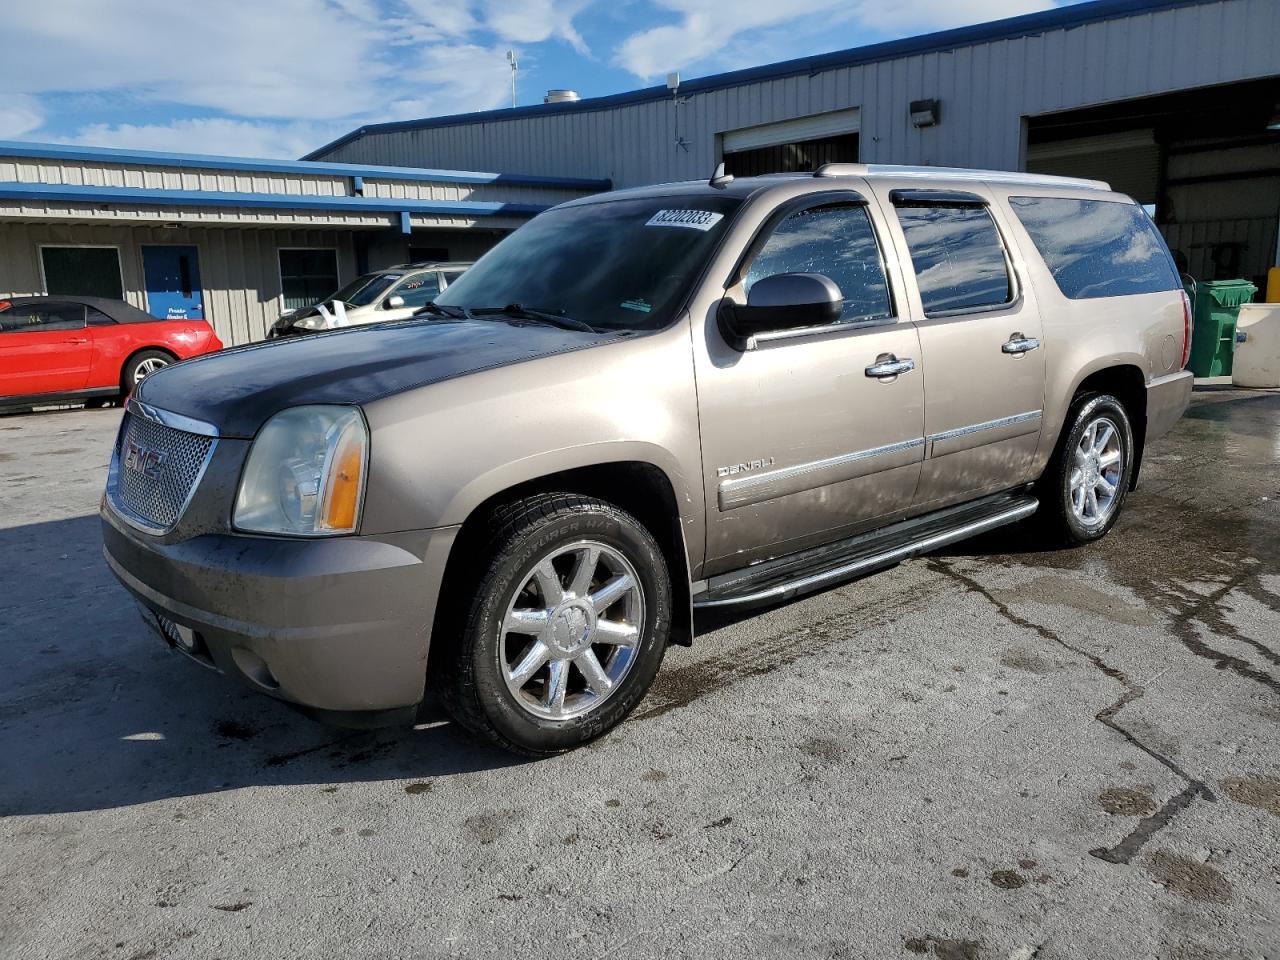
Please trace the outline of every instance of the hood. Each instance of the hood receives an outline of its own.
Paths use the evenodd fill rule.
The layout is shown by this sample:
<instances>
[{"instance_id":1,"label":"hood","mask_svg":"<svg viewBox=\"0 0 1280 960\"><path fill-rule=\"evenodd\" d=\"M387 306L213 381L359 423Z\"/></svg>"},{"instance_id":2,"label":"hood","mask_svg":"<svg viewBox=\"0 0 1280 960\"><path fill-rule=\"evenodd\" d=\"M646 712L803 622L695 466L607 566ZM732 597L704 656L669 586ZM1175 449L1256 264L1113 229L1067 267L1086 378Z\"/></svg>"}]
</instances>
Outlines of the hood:
<instances>
[{"instance_id":1,"label":"hood","mask_svg":"<svg viewBox=\"0 0 1280 960\"><path fill-rule=\"evenodd\" d=\"M141 402L216 425L222 436L252 438L265 421L284 408L307 404L363 404L387 396L478 371L612 342L626 334L569 331L530 322L487 318L483 320L414 320L327 332L308 337L277 340L210 354L160 370L145 378L135 394Z\"/></svg>"}]
</instances>

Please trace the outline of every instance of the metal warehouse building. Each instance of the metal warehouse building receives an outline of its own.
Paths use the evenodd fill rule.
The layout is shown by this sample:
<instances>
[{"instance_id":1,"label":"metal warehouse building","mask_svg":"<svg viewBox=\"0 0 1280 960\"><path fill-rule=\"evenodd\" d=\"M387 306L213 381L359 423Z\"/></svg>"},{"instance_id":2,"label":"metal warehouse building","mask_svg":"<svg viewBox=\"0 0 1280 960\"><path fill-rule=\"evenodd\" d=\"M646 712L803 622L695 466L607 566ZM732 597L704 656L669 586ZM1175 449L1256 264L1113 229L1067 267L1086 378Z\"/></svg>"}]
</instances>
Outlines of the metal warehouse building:
<instances>
[{"instance_id":1,"label":"metal warehouse building","mask_svg":"<svg viewBox=\"0 0 1280 960\"><path fill-rule=\"evenodd\" d=\"M259 340L283 310L313 304L362 272L412 260L472 259L541 210L567 199L608 188L608 182L428 169L166 154L0 141L0 297L38 294L99 296L122 299L157 316L208 318L225 344Z\"/></svg>"},{"instance_id":2,"label":"metal warehouse building","mask_svg":"<svg viewBox=\"0 0 1280 960\"><path fill-rule=\"evenodd\" d=\"M1103 178L1149 207L1184 268L1198 279L1262 276L1277 260L1277 223L1280 219L1280 7L1278 0L1101 0L978 26L765 66L607 97L363 127L310 154L307 159L377 164L519 170L531 174L609 179L618 187L707 176L719 161L738 174L807 169L826 161L968 166Z\"/></svg>"}]
</instances>

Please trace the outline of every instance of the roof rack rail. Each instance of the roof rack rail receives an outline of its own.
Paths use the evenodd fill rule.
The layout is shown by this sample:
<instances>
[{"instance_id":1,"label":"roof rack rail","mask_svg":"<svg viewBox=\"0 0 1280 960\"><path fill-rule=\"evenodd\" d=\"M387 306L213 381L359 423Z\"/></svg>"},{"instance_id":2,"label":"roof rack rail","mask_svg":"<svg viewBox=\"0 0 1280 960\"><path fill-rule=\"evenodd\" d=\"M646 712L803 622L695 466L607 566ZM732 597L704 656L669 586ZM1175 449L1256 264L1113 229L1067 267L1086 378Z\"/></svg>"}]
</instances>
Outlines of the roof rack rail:
<instances>
[{"instance_id":1,"label":"roof rack rail","mask_svg":"<svg viewBox=\"0 0 1280 960\"><path fill-rule=\"evenodd\" d=\"M814 171L813 176L819 178L846 176L864 176L870 172L868 165L860 163L830 162L822 164Z\"/></svg>"}]
</instances>

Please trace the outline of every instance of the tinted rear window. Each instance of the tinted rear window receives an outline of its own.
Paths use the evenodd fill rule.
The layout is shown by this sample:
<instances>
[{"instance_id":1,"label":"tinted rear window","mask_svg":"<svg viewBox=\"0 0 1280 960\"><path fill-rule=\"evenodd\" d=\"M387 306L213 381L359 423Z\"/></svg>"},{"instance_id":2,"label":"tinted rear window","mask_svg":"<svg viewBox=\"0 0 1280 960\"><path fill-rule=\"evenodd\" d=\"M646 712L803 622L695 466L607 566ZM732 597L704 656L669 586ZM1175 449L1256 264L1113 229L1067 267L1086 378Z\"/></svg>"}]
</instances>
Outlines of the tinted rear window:
<instances>
[{"instance_id":1,"label":"tinted rear window","mask_svg":"<svg viewBox=\"0 0 1280 960\"><path fill-rule=\"evenodd\" d=\"M923 204L898 206L897 214L906 239L926 315L934 316L996 308L1012 300L1012 285L1000 236L987 210L980 206L954 206Z\"/></svg>"},{"instance_id":2,"label":"tinted rear window","mask_svg":"<svg viewBox=\"0 0 1280 960\"><path fill-rule=\"evenodd\" d=\"M1138 205L1112 201L1011 197L1011 205L1039 251L1064 296L1073 299L1111 297L1181 289L1181 284L1165 241L1146 212Z\"/></svg>"}]
</instances>

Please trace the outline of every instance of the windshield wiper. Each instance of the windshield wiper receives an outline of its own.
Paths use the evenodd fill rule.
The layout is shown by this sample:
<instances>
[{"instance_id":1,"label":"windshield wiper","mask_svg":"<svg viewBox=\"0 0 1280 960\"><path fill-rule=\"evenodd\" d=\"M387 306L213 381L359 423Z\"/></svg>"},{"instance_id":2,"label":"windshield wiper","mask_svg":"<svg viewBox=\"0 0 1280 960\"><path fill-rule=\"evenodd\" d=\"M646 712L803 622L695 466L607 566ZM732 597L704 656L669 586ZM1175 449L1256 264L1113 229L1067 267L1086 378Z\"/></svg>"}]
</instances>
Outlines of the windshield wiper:
<instances>
[{"instance_id":1,"label":"windshield wiper","mask_svg":"<svg viewBox=\"0 0 1280 960\"><path fill-rule=\"evenodd\" d=\"M593 327L582 321L564 315L560 313L527 306L520 303L512 303L503 307L477 308L471 312L476 316L491 315L498 315L543 322L564 329L593 333L597 332Z\"/></svg>"},{"instance_id":2,"label":"windshield wiper","mask_svg":"<svg viewBox=\"0 0 1280 960\"><path fill-rule=\"evenodd\" d=\"M441 316L457 319L471 319L471 314L466 308L454 305L445 305L429 302L415 312L414 316L430 313Z\"/></svg>"}]
</instances>

